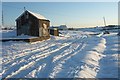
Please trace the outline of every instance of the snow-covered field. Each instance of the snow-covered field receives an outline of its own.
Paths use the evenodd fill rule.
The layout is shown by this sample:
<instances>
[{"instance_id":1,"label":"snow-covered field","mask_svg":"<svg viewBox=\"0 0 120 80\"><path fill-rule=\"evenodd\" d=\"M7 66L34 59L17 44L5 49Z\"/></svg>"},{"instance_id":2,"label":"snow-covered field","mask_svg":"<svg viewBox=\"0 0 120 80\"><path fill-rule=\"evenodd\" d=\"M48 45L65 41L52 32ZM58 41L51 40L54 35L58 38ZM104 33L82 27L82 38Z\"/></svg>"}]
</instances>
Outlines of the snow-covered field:
<instances>
[{"instance_id":1,"label":"snow-covered field","mask_svg":"<svg viewBox=\"0 0 120 80\"><path fill-rule=\"evenodd\" d=\"M110 34L100 35L90 35L95 33L96 32L91 32L79 30L80 31L61 31L62 33L66 35L67 36L57 37L51 36L51 38L45 41L36 42L32 43L28 43L20 41L13 41L3 42L2 45L2 72L0 75L4 78L118 78L118 63L120 63L118 59L119 52L118 49L118 36L116 32L111 32ZM3 31L3 38L9 37L6 33L10 34L10 31ZM15 36L14 32L11 31L11 35Z\"/></svg>"}]
</instances>

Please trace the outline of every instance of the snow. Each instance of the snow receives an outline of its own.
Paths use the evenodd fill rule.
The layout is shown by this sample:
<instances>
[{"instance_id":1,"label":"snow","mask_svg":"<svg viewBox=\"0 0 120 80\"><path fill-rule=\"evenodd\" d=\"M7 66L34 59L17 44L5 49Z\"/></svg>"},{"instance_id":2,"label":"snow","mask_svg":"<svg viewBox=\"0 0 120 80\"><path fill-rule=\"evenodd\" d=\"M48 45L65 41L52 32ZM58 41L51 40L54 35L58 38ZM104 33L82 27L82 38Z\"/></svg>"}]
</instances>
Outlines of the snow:
<instances>
[{"instance_id":1,"label":"snow","mask_svg":"<svg viewBox=\"0 0 120 80\"><path fill-rule=\"evenodd\" d=\"M47 20L45 17L37 13L32 12L28 10L25 10L28 12L32 15L36 17L38 19L42 19ZM16 20L19 19L23 14L24 16L25 11L16 19Z\"/></svg>"},{"instance_id":2,"label":"snow","mask_svg":"<svg viewBox=\"0 0 120 80\"><path fill-rule=\"evenodd\" d=\"M39 14L32 12L28 10L27 11L37 18L39 19L43 19L47 20L45 17Z\"/></svg>"},{"instance_id":3,"label":"snow","mask_svg":"<svg viewBox=\"0 0 120 80\"><path fill-rule=\"evenodd\" d=\"M34 36L30 36L22 34L22 35L15 37L13 38L18 39L25 39L34 38L38 38Z\"/></svg>"},{"instance_id":4,"label":"snow","mask_svg":"<svg viewBox=\"0 0 120 80\"><path fill-rule=\"evenodd\" d=\"M105 38L107 43L106 44L106 50L104 51L104 55L107 55L105 57L100 60L101 65L100 63L101 67L97 77L108 78L115 78L119 77L118 74L118 67L119 69L118 62L119 64L118 57L119 56L118 49L118 36L115 36L118 34L114 33L113 34L109 34L104 36L104 38Z\"/></svg>"},{"instance_id":5,"label":"snow","mask_svg":"<svg viewBox=\"0 0 120 80\"><path fill-rule=\"evenodd\" d=\"M61 33L65 36L51 36L51 38L47 40L30 43L28 43L20 41L13 41L3 42L2 45L2 72L0 75L4 78L118 78L118 68L119 68L118 64L120 64L119 60L118 59L119 54L118 51L118 36L116 32L112 32L109 34L102 34L101 36L97 35L93 35L97 33L87 29L87 31L84 30L74 31L65 30L67 31L61 31ZM15 37L14 31L3 31L3 37L9 38L10 37ZM23 38L27 35L22 35L21 38ZM11 33L9 37L9 32Z\"/></svg>"},{"instance_id":6,"label":"snow","mask_svg":"<svg viewBox=\"0 0 120 80\"><path fill-rule=\"evenodd\" d=\"M16 30L0 30L1 35L2 33L2 38L7 38L16 37L17 35L16 34Z\"/></svg>"},{"instance_id":7,"label":"snow","mask_svg":"<svg viewBox=\"0 0 120 80\"><path fill-rule=\"evenodd\" d=\"M27 39L32 38L36 38L38 37L32 36L30 36L22 34L18 36L16 34L16 30L1 30L0 33L2 33L2 37L0 39Z\"/></svg>"}]
</instances>

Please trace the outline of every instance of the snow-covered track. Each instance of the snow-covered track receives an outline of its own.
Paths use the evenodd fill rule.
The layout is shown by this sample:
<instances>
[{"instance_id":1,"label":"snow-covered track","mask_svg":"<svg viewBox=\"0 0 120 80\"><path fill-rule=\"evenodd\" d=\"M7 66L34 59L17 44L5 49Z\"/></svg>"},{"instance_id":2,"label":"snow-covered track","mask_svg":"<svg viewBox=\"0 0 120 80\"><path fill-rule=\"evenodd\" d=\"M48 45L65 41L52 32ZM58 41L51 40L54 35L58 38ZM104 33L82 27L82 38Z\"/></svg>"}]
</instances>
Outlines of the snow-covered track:
<instances>
[{"instance_id":1,"label":"snow-covered track","mask_svg":"<svg viewBox=\"0 0 120 80\"><path fill-rule=\"evenodd\" d=\"M14 67L14 70L11 70L7 69L9 70L5 70L8 72L4 72L8 74L4 74L7 75L13 76L21 72L21 71L25 71L23 70L25 69L35 65L37 63L38 64L40 62L44 63L41 61L45 58L46 60L46 57L50 58L48 57L49 55L52 56L51 54L55 55L56 54L57 55L61 53L63 53L61 52L67 49L71 46L71 44L78 42L78 40L74 40L74 41L70 43L66 43L62 44L61 45L59 48L57 47L56 46L54 50L52 47L49 47L51 51L44 52L44 50L42 50L42 54L39 54L40 51L36 52L38 53L35 52L35 54L33 53L34 54L33 57L33 59L31 54L31 56L32 59L29 58L28 60L28 57L31 57L29 56L28 55L26 59L26 57L21 59L24 59L19 62L21 63L15 64L12 66L9 67L11 67L10 69L12 69L12 68L13 67ZM10 72L13 71L14 71L14 73ZM6 77L4 75L2 76ZM48 50L47 48L46 50ZM29 61L26 61L27 60ZM33 65L32 64L33 62Z\"/></svg>"},{"instance_id":2,"label":"snow-covered track","mask_svg":"<svg viewBox=\"0 0 120 80\"><path fill-rule=\"evenodd\" d=\"M69 33L70 36L64 37L66 36L60 37L53 37L52 35L51 39L45 41L32 43L18 42L12 42L14 41L7 42L3 42L3 46L2 49L3 53L2 66L3 71L2 72L2 77L5 78L95 78L100 77L100 78L108 76L117 77L117 73L115 68L117 68L116 64L117 62L117 46L118 40L117 42L117 37L114 33L113 36L111 34L99 36L99 37L95 35L89 35L89 32L72 31L69 31L64 34ZM106 75L103 74L107 71L108 73L110 72L110 74ZM113 62L115 65L112 66ZM110 69L114 69L110 71L109 71Z\"/></svg>"}]
</instances>

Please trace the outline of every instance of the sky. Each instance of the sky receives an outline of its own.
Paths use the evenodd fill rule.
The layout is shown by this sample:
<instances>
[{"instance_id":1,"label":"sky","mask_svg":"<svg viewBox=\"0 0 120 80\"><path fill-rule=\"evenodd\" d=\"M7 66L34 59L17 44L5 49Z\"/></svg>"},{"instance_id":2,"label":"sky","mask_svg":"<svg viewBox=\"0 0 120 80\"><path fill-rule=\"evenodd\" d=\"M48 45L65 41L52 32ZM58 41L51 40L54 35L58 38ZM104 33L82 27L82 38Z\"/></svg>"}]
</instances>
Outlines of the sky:
<instances>
[{"instance_id":1,"label":"sky","mask_svg":"<svg viewBox=\"0 0 120 80\"><path fill-rule=\"evenodd\" d=\"M15 20L18 17L23 13L24 9L25 6L26 8L26 9L36 13L38 13L42 15L48 19L49 21L50 19L50 25L52 26L67 25L69 27L77 28L84 27L88 27L103 26L104 24L103 17L105 17L106 23L108 25L114 25L118 24L118 3L116 2L2 2L3 17L4 21L4 25L7 26L12 26L16 25Z\"/></svg>"}]
</instances>

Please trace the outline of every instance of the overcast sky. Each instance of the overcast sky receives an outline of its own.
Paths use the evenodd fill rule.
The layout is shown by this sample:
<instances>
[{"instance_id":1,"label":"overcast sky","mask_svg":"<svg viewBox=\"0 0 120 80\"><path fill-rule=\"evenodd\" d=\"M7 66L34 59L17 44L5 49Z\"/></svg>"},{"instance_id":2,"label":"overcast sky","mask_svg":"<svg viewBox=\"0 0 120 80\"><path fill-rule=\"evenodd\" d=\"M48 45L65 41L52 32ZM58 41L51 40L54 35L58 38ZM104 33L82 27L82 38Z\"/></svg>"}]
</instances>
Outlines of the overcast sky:
<instances>
[{"instance_id":1,"label":"overcast sky","mask_svg":"<svg viewBox=\"0 0 120 80\"><path fill-rule=\"evenodd\" d=\"M2 6L4 17L4 25L15 25L15 19L24 11L24 7L26 7L26 9L36 13L38 13L44 16L51 21L51 25L55 26L65 24L69 27L91 27L100 26L104 25L103 20L103 16L105 17L107 25L116 24L118 24L118 3L116 2L4 2L3 1Z\"/></svg>"}]
</instances>

